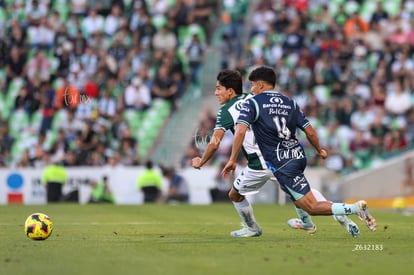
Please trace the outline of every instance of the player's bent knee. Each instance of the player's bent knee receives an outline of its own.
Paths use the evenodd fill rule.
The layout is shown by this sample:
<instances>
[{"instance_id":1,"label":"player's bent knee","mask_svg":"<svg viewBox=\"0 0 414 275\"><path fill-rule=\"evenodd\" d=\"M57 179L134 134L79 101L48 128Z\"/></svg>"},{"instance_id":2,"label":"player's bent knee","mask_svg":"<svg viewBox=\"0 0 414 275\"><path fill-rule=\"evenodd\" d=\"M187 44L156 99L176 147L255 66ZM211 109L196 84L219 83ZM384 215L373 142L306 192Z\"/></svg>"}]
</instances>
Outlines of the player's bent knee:
<instances>
[{"instance_id":1,"label":"player's bent knee","mask_svg":"<svg viewBox=\"0 0 414 275\"><path fill-rule=\"evenodd\" d=\"M244 196L239 194L233 187L229 192L229 194L228 194L231 201L236 202L240 202L244 200Z\"/></svg>"}]
</instances>

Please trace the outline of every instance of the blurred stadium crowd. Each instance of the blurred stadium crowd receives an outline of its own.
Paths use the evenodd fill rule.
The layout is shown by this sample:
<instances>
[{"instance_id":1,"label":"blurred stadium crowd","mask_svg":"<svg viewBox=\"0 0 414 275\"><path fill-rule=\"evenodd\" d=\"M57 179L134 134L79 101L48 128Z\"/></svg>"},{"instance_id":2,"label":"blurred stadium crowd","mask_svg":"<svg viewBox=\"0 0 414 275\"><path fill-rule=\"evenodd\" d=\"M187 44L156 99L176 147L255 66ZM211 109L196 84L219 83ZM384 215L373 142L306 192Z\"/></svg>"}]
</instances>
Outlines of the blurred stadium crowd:
<instances>
[{"instance_id":1,"label":"blurred stadium crowd","mask_svg":"<svg viewBox=\"0 0 414 275\"><path fill-rule=\"evenodd\" d=\"M348 0L261 0L247 18L245 12L237 14L229 13L230 23L226 29L220 49L224 56L228 53L236 53L235 62L222 58L222 68L228 66L239 70L246 76L255 66L266 65L274 67L279 75L279 89L294 98L299 104L318 131L322 146L328 149L330 156L326 161L319 160L303 136L301 139L305 144L310 165L324 165L330 169L344 175L352 171L369 168L386 159L413 147L414 135L414 0ZM217 165L226 160L231 148L231 135L226 135L222 145L212 164ZM215 126L215 114L207 109L198 129L206 134ZM182 166L188 166L191 158L200 154L200 150L193 142L182 160ZM240 26L247 35L247 44L233 43L238 38L236 31Z\"/></svg>"},{"instance_id":2,"label":"blurred stadium crowd","mask_svg":"<svg viewBox=\"0 0 414 275\"><path fill-rule=\"evenodd\" d=\"M318 130L322 145L329 149L330 157L322 163L306 143L310 165L323 165L342 174L371 167L382 160L411 148L414 140L414 0L295 0L262 0L258 1L236 0L32 0L0 0L0 166L40 167L51 160L60 162L67 166L88 165L94 166L141 165L167 117L180 106L179 102L189 85L199 85L198 78L206 49L211 46L215 26L219 23L222 33L216 49L220 54L220 67L239 69L245 77L255 66L266 65L274 67L279 75L279 89L296 99ZM214 127L215 113L207 108L199 127L200 134L207 135ZM231 135L226 135L221 147L211 164L218 165L228 157L232 139ZM192 157L201 154L201 149L192 143L182 160L182 167L188 166Z\"/></svg>"},{"instance_id":3,"label":"blurred stadium crowd","mask_svg":"<svg viewBox=\"0 0 414 275\"><path fill-rule=\"evenodd\" d=\"M204 53L211 36L212 23L217 13L219 1L200 0L0 0L0 167L41 167L50 161L60 162L67 166L88 165L93 166L112 165L134 165L142 163L166 118L179 107L178 102L189 85L198 83L198 76Z\"/></svg>"}]
</instances>

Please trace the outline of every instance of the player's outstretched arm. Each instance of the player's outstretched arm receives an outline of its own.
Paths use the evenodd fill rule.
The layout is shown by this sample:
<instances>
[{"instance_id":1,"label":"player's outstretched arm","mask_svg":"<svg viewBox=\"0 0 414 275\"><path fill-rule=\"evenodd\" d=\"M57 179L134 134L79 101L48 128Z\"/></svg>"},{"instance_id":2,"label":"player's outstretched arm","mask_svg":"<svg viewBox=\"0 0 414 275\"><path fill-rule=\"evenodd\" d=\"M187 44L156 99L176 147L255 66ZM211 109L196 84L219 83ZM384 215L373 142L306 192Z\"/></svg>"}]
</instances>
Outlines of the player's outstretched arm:
<instances>
[{"instance_id":1,"label":"player's outstretched arm","mask_svg":"<svg viewBox=\"0 0 414 275\"><path fill-rule=\"evenodd\" d=\"M219 147L222 139L224 135L225 131L221 129L217 129L215 130L214 130L213 134L202 157L196 157L192 159L191 163L192 167L196 169L200 169L206 162L212 158Z\"/></svg>"},{"instance_id":2,"label":"player's outstretched arm","mask_svg":"<svg viewBox=\"0 0 414 275\"><path fill-rule=\"evenodd\" d=\"M326 160L327 157L327 151L320 146L319 139L317 134L313 126L309 125L304 130L305 133L309 142L310 142L317 152L319 156Z\"/></svg>"}]
</instances>

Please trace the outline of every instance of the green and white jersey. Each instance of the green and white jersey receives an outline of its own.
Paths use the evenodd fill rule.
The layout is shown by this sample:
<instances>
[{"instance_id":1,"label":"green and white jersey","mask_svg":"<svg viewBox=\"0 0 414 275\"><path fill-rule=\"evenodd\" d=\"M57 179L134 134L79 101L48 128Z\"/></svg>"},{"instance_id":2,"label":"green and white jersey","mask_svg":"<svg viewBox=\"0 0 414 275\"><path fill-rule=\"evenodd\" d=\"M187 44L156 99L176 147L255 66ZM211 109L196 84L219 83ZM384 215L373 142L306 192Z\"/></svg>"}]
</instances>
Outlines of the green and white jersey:
<instances>
[{"instance_id":1,"label":"green and white jersey","mask_svg":"<svg viewBox=\"0 0 414 275\"><path fill-rule=\"evenodd\" d=\"M242 106L245 100L253 96L252 95L242 94L234 97L227 103L222 106L217 114L216 123L214 130L221 129L225 131L230 130L234 135L235 129L235 125L239 115ZM246 133L242 149L248 161L248 167L255 170L265 170L267 166L266 165L259 148L255 140L254 133L249 127Z\"/></svg>"}]
</instances>

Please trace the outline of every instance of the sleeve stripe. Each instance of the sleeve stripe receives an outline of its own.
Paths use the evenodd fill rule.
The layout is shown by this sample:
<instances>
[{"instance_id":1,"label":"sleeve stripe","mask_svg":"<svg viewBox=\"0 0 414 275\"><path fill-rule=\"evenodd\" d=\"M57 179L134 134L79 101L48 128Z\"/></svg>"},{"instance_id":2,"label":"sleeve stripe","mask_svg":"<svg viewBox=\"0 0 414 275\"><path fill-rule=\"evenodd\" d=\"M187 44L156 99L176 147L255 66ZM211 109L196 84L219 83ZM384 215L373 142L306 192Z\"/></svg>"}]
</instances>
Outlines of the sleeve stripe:
<instances>
[{"instance_id":1,"label":"sleeve stripe","mask_svg":"<svg viewBox=\"0 0 414 275\"><path fill-rule=\"evenodd\" d=\"M236 123L239 123L244 124L248 126L250 125L247 121L239 119L239 121L238 119Z\"/></svg>"},{"instance_id":2,"label":"sleeve stripe","mask_svg":"<svg viewBox=\"0 0 414 275\"><path fill-rule=\"evenodd\" d=\"M304 128L302 129L304 129L310 125L310 122L305 123L302 127Z\"/></svg>"},{"instance_id":3,"label":"sleeve stripe","mask_svg":"<svg viewBox=\"0 0 414 275\"><path fill-rule=\"evenodd\" d=\"M221 130L226 131L226 129L225 128L221 126L218 126L213 129L214 130Z\"/></svg>"},{"instance_id":4,"label":"sleeve stripe","mask_svg":"<svg viewBox=\"0 0 414 275\"><path fill-rule=\"evenodd\" d=\"M254 121L258 121L257 120L259 116L259 107L257 101L253 98L251 98L251 101L254 103L256 111L256 115Z\"/></svg>"}]
</instances>

